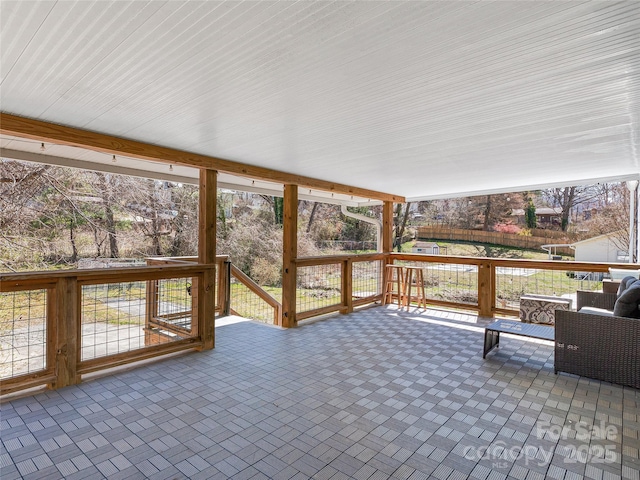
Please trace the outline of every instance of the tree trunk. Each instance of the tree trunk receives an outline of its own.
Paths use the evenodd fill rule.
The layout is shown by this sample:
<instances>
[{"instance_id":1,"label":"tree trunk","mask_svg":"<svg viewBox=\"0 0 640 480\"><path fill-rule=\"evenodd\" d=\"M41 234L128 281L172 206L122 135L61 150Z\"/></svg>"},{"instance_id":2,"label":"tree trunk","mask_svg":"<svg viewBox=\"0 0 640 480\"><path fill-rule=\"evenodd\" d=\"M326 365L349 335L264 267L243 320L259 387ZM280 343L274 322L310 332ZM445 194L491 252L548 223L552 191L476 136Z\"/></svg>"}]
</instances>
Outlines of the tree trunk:
<instances>
[{"instance_id":1,"label":"tree trunk","mask_svg":"<svg viewBox=\"0 0 640 480\"><path fill-rule=\"evenodd\" d=\"M174 225L175 233L171 247L170 252L170 256L179 256L182 254L184 229L184 216L179 208L178 214L174 221Z\"/></svg>"},{"instance_id":2,"label":"tree trunk","mask_svg":"<svg viewBox=\"0 0 640 480\"><path fill-rule=\"evenodd\" d=\"M157 211L155 211L152 220L152 230L151 234L152 240L152 248L154 256L162 256L162 250L160 240L160 234L159 230L160 226L160 223L158 219Z\"/></svg>"},{"instance_id":3,"label":"tree trunk","mask_svg":"<svg viewBox=\"0 0 640 480\"><path fill-rule=\"evenodd\" d=\"M78 252L76 244L75 235L75 220L72 216L69 221L69 229L70 241L72 249L72 254L71 261L72 263L76 263L78 258Z\"/></svg>"},{"instance_id":4,"label":"tree trunk","mask_svg":"<svg viewBox=\"0 0 640 480\"><path fill-rule=\"evenodd\" d=\"M405 208L403 218L401 223L397 226L396 231L396 237L395 242L398 252L402 251L401 250L404 233L408 219L411 202L405 203ZM399 218L402 211L402 204L398 204L397 213L398 222L400 221Z\"/></svg>"},{"instance_id":5,"label":"tree trunk","mask_svg":"<svg viewBox=\"0 0 640 480\"><path fill-rule=\"evenodd\" d=\"M283 225L283 211L284 199L281 197L273 197L273 205L275 221L275 224L281 226Z\"/></svg>"},{"instance_id":6,"label":"tree trunk","mask_svg":"<svg viewBox=\"0 0 640 480\"><path fill-rule=\"evenodd\" d=\"M492 203L492 197L491 195L487 195L485 208L484 215L483 229L484 231L488 231L490 222Z\"/></svg>"},{"instance_id":7,"label":"tree trunk","mask_svg":"<svg viewBox=\"0 0 640 480\"><path fill-rule=\"evenodd\" d=\"M107 233L109 241L109 252L110 250L109 258L118 258L119 252L116 233L116 229L113 211L110 202L105 204L105 220Z\"/></svg>"},{"instance_id":8,"label":"tree trunk","mask_svg":"<svg viewBox=\"0 0 640 480\"><path fill-rule=\"evenodd\" d=\"M306 231L308 234L311 230L312 224L313 223L316 212L318 206L318 202L314 202L307 226Z\"/></svg>"},{"instance_id":9,"label":"tree trunk","mask_svg":"<svg viewBox=\"0 0 640 480\"><path fill-rule=\"evenodd\" d=\"M575 195L576 191L575 187L570 187L565 189L563 193L563 197L561 219L561 231L567 231L569 223L569 217L573 206L575 201Z\"/></svg>"},{"instance_id":10,"label":"tree trunk","mask_svg":"<svg viewBox=\"0 0 640 480\"><path fill-rule=\"evenodd\" d=\"M97 172L96 174L98 178L101 191L101 195L104 207L104 224L109 242L109 258L118 258L119 254L119 250L117 240L117 235L113 209L114 186L110 175L106 175L103 173Z\"/></svg>"},{"instance_id":11,"label":"tree trunk","mask_svg":"<svg viewBox=\"0 0 640 480\"><path fill-rule=\"evenodd\" d=\"M94 237L94 242L96 249L96 258L100 257L101 255L101 242L99 241L98 234L98 230L94 225L92 229Z\"/></svg>"}]
</instances>

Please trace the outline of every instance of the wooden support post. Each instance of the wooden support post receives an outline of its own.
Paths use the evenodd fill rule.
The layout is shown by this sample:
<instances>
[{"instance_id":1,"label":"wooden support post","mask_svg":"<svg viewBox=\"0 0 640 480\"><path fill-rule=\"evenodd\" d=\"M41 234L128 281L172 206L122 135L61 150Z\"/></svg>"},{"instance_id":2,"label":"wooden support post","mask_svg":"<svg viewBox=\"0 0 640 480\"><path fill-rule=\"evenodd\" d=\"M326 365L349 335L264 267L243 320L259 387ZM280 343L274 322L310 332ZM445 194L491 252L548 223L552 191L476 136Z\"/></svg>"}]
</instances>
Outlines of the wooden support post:
<instances>
[{"instance_id":1,"label":"wooden support post","mask_svg":"<svg viewBox=\"0 0 640 480\"><path fill-rule=\"evenodd\" d=\"M199 263L214 264L216 259L217 181L217 172L213 170L201 169L199 187L199 226L198 259ZM211 268L202 275L201 281L197 282L198 291L197 300L197 332L203 343L203 350L215 348L215 288L216 280L215 269Z\"/></svg>"},{"instance_id":2,"label":"wooden support post","mask_svg":"<svg viewBox=\"0 0 640 480\"><path fill-rule=\"evenodd\" d=\"M55 383L49 385L50 388L59 388L80 383L80 377L77 372L77 364L79 360L79 351L78 346L80 341L79 337L81 318L80 298L77 277L60 277L57 282L54 296L48 300L56 305L47 309L49 315L55 311L53 320L55 324L55 374L56 378Z\"/></svg>"},{"instance_id":3,"label":"wooden support post","mask_svg":"<svg viewBox=\"0 0 640 480\"><path fill-rule=\"evenodd\" d=\"M341 293L343 309L340 312L345 314L353 312L353 287L352 282L353 278L352 263L352 259L346 259L341 264Z\"/></svg>"},{"instance_id":4,"label":"wooden support post","mask_svg":"<svg viewBox=\"0 0 640 480\"><path fill-rule=\"evenodd\" d=\"M385 201L383 205L383 210L382 217L383 215L382 248L382 252L386 254L390 253L392 251L393 247L393 202Z\"/></svg>"},{"instance_id":5,"label":"wooden support post","mask_svg":"<svg viewBox=\"0 0 640 480\"><path fill-rule=\"evenodd\" d=\"M378 281L379 285L378 289L382 295L382 304L385 304L386 272L386 265L393 263L390 253L392 252L393 246L393 202L389 201L385 201L383 204L382 213L382 253L386 254L381 264Z\"/></svg>"},{"instance_id":6,"label":"wooden support post","mask_svg":"<svg viewBox=\"0 0 640 480\"><path fill-rule=\"evenodd\" d=\"M297 322L296 317L296 295L297 271L295 262L297 257L297 231L298 209L298 185L285 184L284 189L283 216L283 258L282 301L282 311L281 326L287 328L296 326Z\"/></svg>"},{"instance_id":7,"label":"wooden support post","mask_svg":"<svg viewBox=\"0 0 640 480\"><path fill-rule=\"evenodd\" d=\"M494 282L491 280L496 276L492 273L495 268L490 261L484 261L478 265L478 300L479 314L480 316L491 317L493 313L493 306L495 295L495 291Z\"/></svg>"}]
</instances>

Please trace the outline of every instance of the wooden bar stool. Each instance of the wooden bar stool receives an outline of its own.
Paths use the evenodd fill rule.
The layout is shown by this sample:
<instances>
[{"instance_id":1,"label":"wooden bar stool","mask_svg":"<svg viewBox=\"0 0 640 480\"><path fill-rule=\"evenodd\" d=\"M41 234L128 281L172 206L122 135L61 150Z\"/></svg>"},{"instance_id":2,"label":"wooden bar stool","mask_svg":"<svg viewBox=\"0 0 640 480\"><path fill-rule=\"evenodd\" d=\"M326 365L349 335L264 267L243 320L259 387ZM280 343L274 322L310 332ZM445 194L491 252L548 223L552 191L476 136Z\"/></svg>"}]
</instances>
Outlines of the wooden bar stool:
<instances>
[{"instance_id":1,"label":"wooden bar stool","mask_svg":"<svg viewBox=\"0 0 640 480\"><path fill-rule=\"evenodd\" d=\"M406 268L405 281L406 282L404 300L408 311L410 307L412 298L412 286L415 281L416 288L416 296L419 309L422 304L426 310L426 296L424 283L423 268L416 266L407 266Z\"/></svg>"},{"instance_id":2,"label":"wooden bar stool","mask_svg":"<svg viewBox=\"0 0 640 480\"><path fill-rule=\"evenodd\" d=\"M405 281L405 270L403 266L390 264L385 266L385 285L382 304L394 303L393 301L394 289L398 300L398 305L402 308L404 303Z\"/></svg>"}]
</instances>

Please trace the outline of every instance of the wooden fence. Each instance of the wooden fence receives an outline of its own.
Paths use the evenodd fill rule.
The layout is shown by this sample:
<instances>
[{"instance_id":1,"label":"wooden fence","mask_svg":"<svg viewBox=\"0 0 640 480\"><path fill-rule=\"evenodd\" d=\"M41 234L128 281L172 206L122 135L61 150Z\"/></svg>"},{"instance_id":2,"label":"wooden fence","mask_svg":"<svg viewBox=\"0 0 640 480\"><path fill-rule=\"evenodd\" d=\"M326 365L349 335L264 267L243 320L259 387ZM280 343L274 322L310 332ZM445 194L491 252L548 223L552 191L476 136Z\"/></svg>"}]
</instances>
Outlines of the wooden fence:
<instances>
[{"instance_id":1,"label":"wooden fence","mask_svg":"<svg viewBox=\"0 0 640 480\"><path fill-rule=\"evenodd\" d=\"M541 245L552 244L570 243L567 238L559 238L555 235L545 237L539 236L527 236L497 232L436 227L422 226L417 228L417 238L420 240L439 240L472 242L506 246L534 250L541 250ZM558 247L556 250L558 254L570 255L574 256L574 251L568 247Z\"/></svg>"}]
</instances>

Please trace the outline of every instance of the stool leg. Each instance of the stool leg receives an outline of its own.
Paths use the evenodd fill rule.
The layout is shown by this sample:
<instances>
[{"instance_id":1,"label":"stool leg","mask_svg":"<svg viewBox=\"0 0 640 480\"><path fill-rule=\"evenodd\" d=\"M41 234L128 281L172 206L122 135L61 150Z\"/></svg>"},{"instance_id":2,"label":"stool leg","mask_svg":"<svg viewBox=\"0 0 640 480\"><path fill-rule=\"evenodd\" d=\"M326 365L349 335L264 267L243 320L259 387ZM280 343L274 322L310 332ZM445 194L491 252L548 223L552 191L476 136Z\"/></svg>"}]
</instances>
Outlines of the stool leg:
<instances>
[{"instance_id":1,"label":"stool leg","mask_svg":"<svg viewBox=\"0 0 640 480\"><path fill-rule=\"evenodd\" d=\"M406 273L405 296L405 303L408 312L410 310L411 302L412 289L413 273L413 269L409 268Z\"/></svg>"},{"instance_id":2,"label":"stool leg","mask_svg":"<svg viewBox=\"0 0 640 480\"><path fill-rule=\"evenodd\" d=\"M404 275L402 267L396 270L396 283L397 299L400 310L402 308L403 300L403 295L404 291L403 287Z\"/></svg>"},{"instance_id":3,"label":"stool leg","mask_svg":"<svg viewBox=\"0 0 640 480\"><path fill-rule=\"evenodd\" d=\"M426 303L426 295L424 283L423 271L421 268L418 272L417 277L417 282L420 281L419 285L417 285L418 291L420 294L418 304L418 308L422 304L424 309L426 309L427 308Z\"/></svg>"},{"instance_id":4,"label":"stool leg","mask_svg":"<svg viewBox=\"0 0 640 480\"><path fill-rule=\"evenodd\" d=\"M392 281L393 279L393 270L390 268L385 268L385 284L382 304L384 305L388 303L392 303L393 285Z\"/></svg>"}]
</instances>

